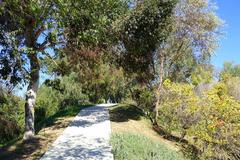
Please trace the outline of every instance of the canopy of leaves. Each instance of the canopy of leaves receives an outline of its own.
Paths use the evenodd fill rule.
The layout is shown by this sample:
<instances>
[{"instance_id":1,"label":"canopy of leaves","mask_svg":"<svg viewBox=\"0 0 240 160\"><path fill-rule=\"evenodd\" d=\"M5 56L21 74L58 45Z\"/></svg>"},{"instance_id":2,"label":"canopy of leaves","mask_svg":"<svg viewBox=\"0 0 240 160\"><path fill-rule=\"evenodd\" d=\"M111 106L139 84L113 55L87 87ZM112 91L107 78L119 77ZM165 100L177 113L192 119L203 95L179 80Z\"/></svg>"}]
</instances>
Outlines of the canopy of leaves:
<instances>
[{"instance_id":1,"label":"canopy of leaves","mask_svg":"<svg viewBox=\"0 0 240 160\"><path fill-rule=\"evenodd\" d=\"M132 73L134 72L140 74L140 75L150 71L150 67L154 60L153 53L161 43L165 41L170 33L172 29L171 24L172 20L171 18L173 9L175 5L175 0L164 1L160 0L151 0L149 1L138 1L134 7L124 16L123 20L117 21L115 25L116 30L119 35L121 43L120 42L120 47L123 53L121 53L122 61L122 65L126 71Z\"/></svg>"},{"instance_id":2,"label":"canopy of leaves","mask_svg":"<svg viewBox=\"0 0 240 160\"><path fill-rule=\"evenodd\" d=\"M67 42L67 46L76 48L81 49L81 47L96 46L107 46L115 37L111 37L112 29L111 25L116 19L128 9L127 1L123 0L82 0L78 1L70 0L62 0L58 7L61 15L59 22L65 29L66 27L65 34Z\"/></svg>"},{"instance_id":3,"label":"canopy of leaves","mask_svg":"<svg viewBox=\"0 0 240 160\"><path fill-rule=\"evenodd\" d=\"M30 67L29 56L34 53L40 59L47 58L51 57L49 52L49 48L54 49L59 47L57 42L61 41L59 38L60 30L55 21L58 14L55 12L57 2L44 0L45 1L32 0L28 0L24 1L20 0L11 0L9 1L2 1L0 5L1 12L0 15L0 35L1 39L0 42L1 50L0 63L1 61L0 70L0 79L6 80L10 83L14 85L18 83L22 80L27 80L31 71ZM55 52L51 52L52 54Z\"/></svg>"}]
</instances>

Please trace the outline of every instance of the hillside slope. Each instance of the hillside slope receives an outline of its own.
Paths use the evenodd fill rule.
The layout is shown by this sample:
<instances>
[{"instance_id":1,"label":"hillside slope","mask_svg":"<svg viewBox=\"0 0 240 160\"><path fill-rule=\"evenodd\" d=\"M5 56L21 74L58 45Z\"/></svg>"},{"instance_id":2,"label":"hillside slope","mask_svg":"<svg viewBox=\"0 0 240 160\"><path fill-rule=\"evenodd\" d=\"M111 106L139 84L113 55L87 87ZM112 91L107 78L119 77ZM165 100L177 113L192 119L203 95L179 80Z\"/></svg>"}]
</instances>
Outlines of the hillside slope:
<instances>
[{"instance_id":1,"label":"hillside slope","mask_svg":"<svg viewBox=\"0 0 240 160\"><path fill-rule=\"evenodd\" d=\"M111 123L112 135L111 141L113 148L113 153L116 160L139 159L144 159L146 158L152 160L156 160L160 158L163 160L175 160L180 159L178 160L188 159L184 157L176 143L167 140L163 138L157 133L152 129L151 121L144 117L144 114L137 108L133 106L127 105L119 105L109 109Z\"/></svg>"}]
</instances>

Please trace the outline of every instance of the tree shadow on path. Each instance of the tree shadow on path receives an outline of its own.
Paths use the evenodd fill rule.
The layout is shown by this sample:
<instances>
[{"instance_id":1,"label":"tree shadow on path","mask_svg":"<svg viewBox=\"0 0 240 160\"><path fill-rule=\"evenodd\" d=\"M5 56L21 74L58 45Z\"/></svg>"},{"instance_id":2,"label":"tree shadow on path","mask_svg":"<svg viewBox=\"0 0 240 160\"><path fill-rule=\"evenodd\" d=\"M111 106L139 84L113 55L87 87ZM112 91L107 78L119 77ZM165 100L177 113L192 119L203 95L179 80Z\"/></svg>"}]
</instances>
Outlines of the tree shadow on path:
<instances>
[{"instance_id":1,"label":"tree shadow on path","mask_svg":"<svg viewBox=\"0 0 240 160\"><path fill-rule=\"evenodd\" d=\"M140 120L143 115L144 117L144 114L141 109L137 108L137 107L132 105L128 105L126 106L120 106L114 107L109 110L110 116L110 120L114 122L125 122L129 120Z\"/></svg>"}]
</instances>

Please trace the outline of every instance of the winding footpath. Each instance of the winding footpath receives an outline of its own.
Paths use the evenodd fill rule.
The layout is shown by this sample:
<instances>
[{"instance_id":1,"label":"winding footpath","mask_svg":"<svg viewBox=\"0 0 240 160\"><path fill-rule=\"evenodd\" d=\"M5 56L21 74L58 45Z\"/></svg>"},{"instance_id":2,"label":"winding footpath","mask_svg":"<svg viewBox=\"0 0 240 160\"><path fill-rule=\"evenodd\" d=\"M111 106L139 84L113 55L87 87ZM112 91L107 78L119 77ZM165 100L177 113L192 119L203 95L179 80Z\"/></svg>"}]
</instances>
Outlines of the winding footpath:
<instances>
[{"instance_id":1,"label":"winding footpath","mask_svg":"<svg viewBox=\"0 0 240 160\"><path fill-rule=\"evenodd\" d=\"M61 136L59 136L46 153L42 156L41 160L113 160L113 156L111 152L111 146L109 145L109 141L111 129L110 126L109 113L107 107L113 106L115 104L102 104L82 109L79 113L70 124L64 131Z\"/></svg>"}]
</instances>

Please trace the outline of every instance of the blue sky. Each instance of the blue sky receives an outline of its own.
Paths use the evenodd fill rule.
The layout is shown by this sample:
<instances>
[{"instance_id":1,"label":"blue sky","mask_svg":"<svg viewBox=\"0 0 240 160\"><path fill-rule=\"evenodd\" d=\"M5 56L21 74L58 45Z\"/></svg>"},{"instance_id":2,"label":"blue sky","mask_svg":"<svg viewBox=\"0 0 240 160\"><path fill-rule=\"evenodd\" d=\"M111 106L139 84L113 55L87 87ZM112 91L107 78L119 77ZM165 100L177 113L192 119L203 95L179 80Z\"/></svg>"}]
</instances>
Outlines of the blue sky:
<instances>
[{"instance_id":1,"label":"blue sky","mask_svg":"<svg viewBox=\"0 0 240 160\"><path fill-rule=\"evenodd\" d=\"M212 64L218 68L222 68L224 62L227 61L232 61L236 63L240 64L240 0L215 0L215 3L216 1L218 7L217 14L221 19L225 21L226 25L224 28L224 32L225 32L224 38L221 39L219 44L219 48L215 51L215 55L212 58Z\"/></svg>"}]
</instances>

